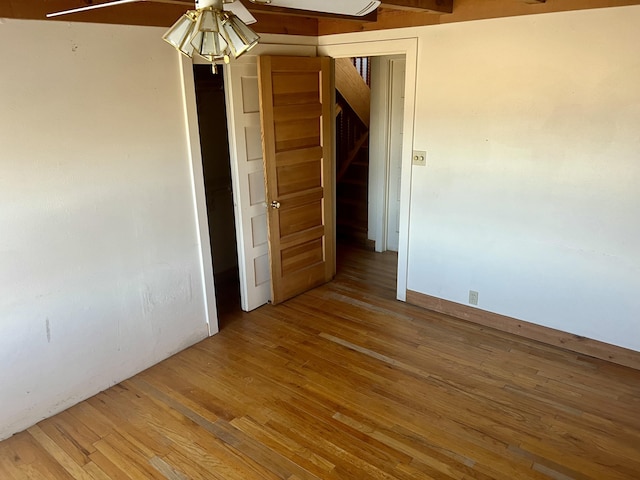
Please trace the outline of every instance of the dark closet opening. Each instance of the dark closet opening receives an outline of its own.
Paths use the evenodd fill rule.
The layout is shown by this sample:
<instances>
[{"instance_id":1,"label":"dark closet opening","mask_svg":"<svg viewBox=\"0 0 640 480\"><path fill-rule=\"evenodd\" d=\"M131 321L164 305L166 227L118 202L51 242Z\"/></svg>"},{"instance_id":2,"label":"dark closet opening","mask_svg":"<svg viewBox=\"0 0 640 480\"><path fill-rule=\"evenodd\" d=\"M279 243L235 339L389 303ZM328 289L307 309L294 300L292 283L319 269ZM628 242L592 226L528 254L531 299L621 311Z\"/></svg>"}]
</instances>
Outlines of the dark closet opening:
<instances>
[{"instance_id":1,"label":"dark closet opening","mask_svg":"<svg viewBox=\"0 0 640 480\"><path fill-rule=\"evenodd\" d=\"M210 239L213 263L216 302L219 320L223 322L225 316L240 309L240 288L231 172L225 99L224 80L222 73L214 74L210 65L194 65L194 74L197 110L203 168Z\"/></svg>"}]
</instances>

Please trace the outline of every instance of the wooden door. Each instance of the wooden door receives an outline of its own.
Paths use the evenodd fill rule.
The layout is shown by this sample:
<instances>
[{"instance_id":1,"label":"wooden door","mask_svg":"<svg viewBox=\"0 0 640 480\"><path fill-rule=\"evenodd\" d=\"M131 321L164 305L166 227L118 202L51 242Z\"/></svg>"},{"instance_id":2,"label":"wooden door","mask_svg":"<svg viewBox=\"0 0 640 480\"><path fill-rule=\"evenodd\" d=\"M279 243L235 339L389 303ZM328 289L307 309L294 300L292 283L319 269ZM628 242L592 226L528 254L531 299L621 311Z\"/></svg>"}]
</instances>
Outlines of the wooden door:
<instances>
[{"instance_id":1,"label":"wooden door","mask_svg":"<svg viewBox=\"0 0 640 480\"><path fill-rule=\"evenodd\" d=\"M269 253L271 273L272 303L278 303L331 280L335 273L335 253L333 187L333 124L331 115L332 87L332 66L330 57L289 57L261 56L259 61L260 103L267 209Z\"/></svg>"}]
</instances>

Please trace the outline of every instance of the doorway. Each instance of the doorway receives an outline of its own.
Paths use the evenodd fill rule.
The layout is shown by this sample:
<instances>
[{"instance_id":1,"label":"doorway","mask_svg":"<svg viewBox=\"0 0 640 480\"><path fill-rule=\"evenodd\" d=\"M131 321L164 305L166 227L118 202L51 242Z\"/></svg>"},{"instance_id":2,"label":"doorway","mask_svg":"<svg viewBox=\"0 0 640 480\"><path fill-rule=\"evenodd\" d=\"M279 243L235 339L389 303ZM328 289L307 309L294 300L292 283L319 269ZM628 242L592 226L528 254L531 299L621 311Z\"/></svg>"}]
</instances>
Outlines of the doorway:
<instances>
[{"instance_id":1,"label":"doorway","mask_svg":"<svg viewBox=\"0 0 640 480\"><path fill-rule=\"evenodd\" d=\"M388 256L397 259L400 228L400 204L405 84L405 55L388 55L381 56L342 58L336 60L336 94L337 104L336 127L336 222L338 257L338 271L342 262L348 261L349 253L358 248L385 253L385 258L369 255L370 260L378 259L388 265ZM364 110L359 102L365 97L369 99L369 103Z\"/></svg>"},{"instance_id":2,"label":"doorway","mask_svg":"<svg viewBox=\"0 0 640 480\"><path fill-rule=\"evenodd\" d=\"M267 237L259 113L257 64L255 56L249 56L226 67L224 71L229 138L232 160L231 164L236 212L235 216L238 250L240 286L242 311L250 311L268 302L270 297L270 279L268 265ZM416 90L417 38L397 40L373 41L344 44L329 44L321 42L320 46L288 46L272 45L255 47L258 55L276 54L281 55L311 56L318 55L339 58L362 56L403 55L406 60L406 74L401 164L399 230L395 299L406 301L409 218L409 210L411 191L411 154L413 143L414 106ZM199 180L203 177L197 140L200 136L196 127L195 98L191 97L187 88L185 102L191 141L190 146L200 239L207 240L201 244L204 291L211 334L216 333L216 306L212 303L213 269L207 259L212 257L209 248L209 230L205 214L207 210L203 186ZM385 192L384 175L369 183L374 192ZM192 67L184 62L183 69L185 84L189 87ZM380 196L376 193L374 197L378 201Z\"/></svg>"},{"instance_id":3,"label":"doorway","mask_svg":"<svg viewBox=\"0 0 640 480\"><path fill-rule=\"evenodd\" d=\"M240 308L240 289L234 209L225 99L224 75L213 73L210 65L193 65L198 124L200 133L200 145L203 171L210 244L212 254L217 313L220 320Z\"/></svg>"},{"instance_id":4,"label":"doorway","mask_svg":"<svg viewBox=\"0 0 640 480\"><path fill-rule=\"evenodd\" d=\"M319 37L318 54L335 58L344 58L368 56L373 57L389 55L402 55L405 59L405 78L402 143L399 202L399 235L397 259L397 277L395 298L406 302L408 263L408 251L411 195L412 155L413 145L414 113L416 93L417 65L417 38L409 38L386 40L381 40L375 35L366 35L362 34L361 40L347 43L339 36ZM386 192L385 177L381 175L376 178L370 178L370 188L376 192ZM369 203L382 201L384 194L370 193ZM374 135L372 141L378 136Z\"/></svg>"}]
</instances>

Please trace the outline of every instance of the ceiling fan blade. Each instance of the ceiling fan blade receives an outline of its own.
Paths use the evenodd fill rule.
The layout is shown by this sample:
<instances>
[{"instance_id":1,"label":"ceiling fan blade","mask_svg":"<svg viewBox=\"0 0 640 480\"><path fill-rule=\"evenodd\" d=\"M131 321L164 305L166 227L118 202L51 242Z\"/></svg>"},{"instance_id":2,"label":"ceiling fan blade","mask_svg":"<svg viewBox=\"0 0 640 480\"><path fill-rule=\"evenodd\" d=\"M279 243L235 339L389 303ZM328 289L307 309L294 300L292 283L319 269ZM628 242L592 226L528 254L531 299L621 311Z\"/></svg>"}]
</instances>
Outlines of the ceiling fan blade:
<instances>
[{"instance_id":1,"label":"ceiling fan blade","mask_svg":"<svg viewBox=\"0 0 640 480\"><path fill-rule=\"evenodd\" d=\"M89 5L82 7L67 10L45 14L48 19L49 18L68 14L86 11L117 5L122 4L138 2L144 0L117 0L113 1L99 4Z\"/></svg>"},{"instance_id":2,"label":"ceiling fan blade","mask_svg":"<svg viewBox=\"0 0 640 480\"><path fill-rule=\"evenodd\" d=\"M257 20L239 0L237 0L230 3L224 3L224 9L233 13L241 20L247 25L258 22Z\"/></svg>"},{"instance_id":3,"label":"ceiling fan blade","mask_svg":"<svg viewBox=\"0 0 640 480\"><path fill-rule=\"evenodd\" d=\"M365 16L375 11L382 2L378 0L285 0L248 0L259 6L278 7L299 10L303 10L341 15L354 16L358 17ZM412 2L416 4L421 2ZM406 2L408 6L410 2Z\"/></svg>"},{"instance_id":4,"label":"ceiling fan blade","mask_svg":"<svg viewBox=\"0 0 640 480\"><path fill-rule=\"evenodd\" d=\"M72 9L56 12L46 14L47 18L86 11L119 5L124 4L142 2L149 1L147 2L159 3L183 5L189 6L194 4L192 2L188 2L176 0L115 0L113 1L107 2L99 4L89 5Z\"/></svg>"}]
</instances>

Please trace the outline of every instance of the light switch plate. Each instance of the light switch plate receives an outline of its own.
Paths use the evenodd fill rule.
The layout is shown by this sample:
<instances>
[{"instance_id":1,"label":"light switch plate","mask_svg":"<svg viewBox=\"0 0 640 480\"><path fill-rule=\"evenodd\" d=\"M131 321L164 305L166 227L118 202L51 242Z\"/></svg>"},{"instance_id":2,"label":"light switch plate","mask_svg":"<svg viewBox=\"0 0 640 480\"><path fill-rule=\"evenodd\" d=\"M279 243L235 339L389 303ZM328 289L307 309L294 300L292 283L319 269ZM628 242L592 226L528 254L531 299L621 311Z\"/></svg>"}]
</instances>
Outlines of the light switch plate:
<instances>
[{"instance_id":1,"label":"light switch plate","mask_svg":"<svg viewBox=\"0 0 640 480\"><path fill-rule=\"evenodd\" d=\"M426 166L426 151L423 151L413 150L412 164L418 166Z\"/></svg>"}]
</instances>

